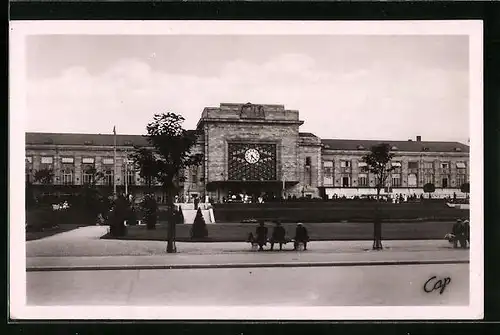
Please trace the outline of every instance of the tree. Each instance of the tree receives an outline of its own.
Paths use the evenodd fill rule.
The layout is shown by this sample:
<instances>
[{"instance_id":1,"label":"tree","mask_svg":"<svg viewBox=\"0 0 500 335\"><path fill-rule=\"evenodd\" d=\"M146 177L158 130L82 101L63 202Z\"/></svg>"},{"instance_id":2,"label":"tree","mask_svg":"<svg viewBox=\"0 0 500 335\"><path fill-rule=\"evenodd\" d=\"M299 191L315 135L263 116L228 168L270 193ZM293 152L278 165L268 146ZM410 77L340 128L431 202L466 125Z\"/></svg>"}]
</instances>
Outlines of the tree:
<instances>
[{"instance_id":1,"label":"tree","mask_svg":"<svg viewBox=\"0 0 500 335\"><path fill-rule=\"evenodd\" d=\"M167 216L173 218L172 211L176 209L173 203L173 198L176 187L175 182L180 171L190 166L199 165L202 161L203 156L199 154L193 154L192 150L196 142L198 133L183 129L182 124L185 119L180 115L169 112L167 113L155 114L152 121L146 126L147 134L145 136L152 149L142 148L146 150L150 150L151 154L146 155L146 151L136 151L137 157L134 161L144 175L154 176L162 185L167 195L167 207L169 212ZM175 223L172 219L168 221L169 230L167 248L167 252L171 253L175 252ZM143 160L139 157L149 157L148 160ZM151 158L152 156L154 160L154 164Z\"/></svg>"},{"instance_id":2,"label":"tree","mask_svg":"<svg viewBox=\"0 0 500 335\"><path fill-rule=\"evenodd\" d=\"M432 183L427 183L423 186L423 190L425 193L429 193L429 200L431 197L431 193L435 192L435 185Z\"/></svg>"},{"instance_id":3,"label":"tree","mask_svg":"<svg viewBox=\"0 0 500 335\"><path fill-rule=\"evenodd\" d=\"M208 236L208 230L200 208L198 208L195 219L193 225L191 229L191 238L193 239L200 238L204 238Z\"/></svg>"},{"instance_id":4,"label":"tree","mask_svg":"<svg viewBox=\"0 0 500 335\"><path fill-rule=\"evenodd\" d=\"M134 152L130 156L139 172L140 177L143 178L147 186L150 191L155 182L155 179L159 172L159 166L155 157L153 150L146 148L142 147L136 147Z\"/></svg>"},{"instance_id":5,"label":"tree","mask_svg":"<svg viewBox=\"0 0 500 335\"><path fill-rule=\"evenodd\" d=\"M34 175L34 181L40 183L44 185L50 185L53 183L54 173L52 169L43 169L36 171Z\"/></svg>"},{"instance_id":6,"label":"tree","mask_svg":"<svg viewBox=\"0 0 500 335\"><path fill-rule=\"evenodd\" d=\"M90 178L84 182L81 192L82 198L81 196L80 208L83 212L82 216L83 215L89 220L94 219L99 213L103 213L107 211L108 207L104 200L104 198L97 188L97 183L101 181L104 177L104 173L97 171L96 167L85 167L85 174L90 175Z\"/></svg>"},{"instance_id":7,"label":"tree","mask_svg":"<svg viewBox=\"0 0 500 335\"><path fill-rule=\"evenodd\" d=\"M98 182L104 178L104 174L103 173L98 171L95 167L88 167L85 169L85 173L90 176L89 181L85 182L84 181L84 186L88 188L95 188Z\"/></svg>"},{"instance_id":8,"label":"tree","mask_svg":"<svg viewBox=\"0 0 500 335\"><path fill-rule=\"evenodd\" d=\"M377 191L377 201L374 224L374 240L373 249L382 249L381 238L381 222L379 210L380 194L381 189L385 186L386 181L391 172L396 168L388 164L394 156L390 151L390 147L387 143L382 143L371 147L370 152L362 157L362 160L368 165L362 169L371 173L375 176L375 187Z\"/></svg>"}]
</instances>

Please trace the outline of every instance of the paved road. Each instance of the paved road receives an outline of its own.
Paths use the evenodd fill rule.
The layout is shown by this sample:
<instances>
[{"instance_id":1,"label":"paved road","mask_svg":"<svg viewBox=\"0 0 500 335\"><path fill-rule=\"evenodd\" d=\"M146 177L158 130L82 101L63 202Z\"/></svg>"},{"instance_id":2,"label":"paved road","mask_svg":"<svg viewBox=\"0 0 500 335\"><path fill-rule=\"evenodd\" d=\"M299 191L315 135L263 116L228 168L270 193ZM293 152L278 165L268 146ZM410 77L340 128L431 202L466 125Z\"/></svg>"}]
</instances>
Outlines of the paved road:
<instances>
[{"instance_id":1,"label":"paved road","mask_svg":"<svg viewBox=\"0 0 500 335\"><path fill-rule=\"evenodd\" d=\"M453 265L424 265L349 267L275 268L168 270L121 270L101 271L27 272L27 305L128 305L132 306L159 305L213 305L324 306L373 306L416 305L467 305L469 300L469 268L467 264ZM426 293L422 289L427 279L434 275L451 278L451 282L442 295L438 292Z\"/></svg>"}]
</instances>

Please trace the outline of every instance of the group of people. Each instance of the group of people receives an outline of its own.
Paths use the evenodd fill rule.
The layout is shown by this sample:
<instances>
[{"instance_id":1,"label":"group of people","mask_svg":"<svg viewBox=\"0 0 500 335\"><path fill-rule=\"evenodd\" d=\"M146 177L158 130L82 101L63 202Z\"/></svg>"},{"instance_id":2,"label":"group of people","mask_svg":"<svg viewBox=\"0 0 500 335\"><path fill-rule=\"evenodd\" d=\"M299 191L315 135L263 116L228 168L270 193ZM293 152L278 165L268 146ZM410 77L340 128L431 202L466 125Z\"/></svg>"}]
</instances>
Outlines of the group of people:
<instances>
[{"instance_id":1,"label":"group of people","mask_svg":"<svg viewBox=\"0 0 500 335\"><path fill-rule=\"evenodd\" d=\"M458 248L458 244L460 244L460 247L466 249L470 244L470 227L469 220L465 219L457 219L455 223L452 228L452 235L450 239L453 243L453 248Z\"/></svg>"},{"instance_id":2,"label":"group of people","mask_svg":"<svg viewBox=\"0 0 500 335\"><path fill-rule=\"evenodd\" d=\"M258 245L260 252L269 240L270 244L270 250L274 250L274 244L279 244L279 250L282 250L284 244L285 244L291 241L286 238L286 232L284 228L279 221L277 221L271 235L271 239L268 239L268 229L265 225L264 221L260 221L259 225L256 229L256 234L254 237L253 233L249 233L248 242ZM297 223L295 231L295 235L293 239L294 245L294 250L298 249L301 243L306 251L307 249L307 243L309 239L308 231L307 230L302 223Z\"/></svg>"}]
</instances>

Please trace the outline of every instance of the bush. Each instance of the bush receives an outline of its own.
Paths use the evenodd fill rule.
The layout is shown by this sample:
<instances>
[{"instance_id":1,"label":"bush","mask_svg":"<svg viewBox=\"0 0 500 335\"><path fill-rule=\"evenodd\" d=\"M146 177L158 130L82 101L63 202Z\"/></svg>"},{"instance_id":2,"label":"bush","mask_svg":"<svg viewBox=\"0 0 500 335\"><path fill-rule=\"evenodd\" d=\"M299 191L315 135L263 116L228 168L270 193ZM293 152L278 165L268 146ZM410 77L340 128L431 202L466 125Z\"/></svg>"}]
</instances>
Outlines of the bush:
<instances>
[{"instance_id":1,"label":"bush","mask_svg":"<svg viewBox=\"0 0 500 335\"><path fill-rule=\"evenodd\" d=\"M153 196L147 195L146 195L141 205L144 213L144 220L146 224L147 229L149 230L153 230L156 228L157 216L157 203Z\"/></svg>"},{"instance_id":2,"label":"bush","mask_svg":"<svg viewBox=\"0 0 500 335\"><path fill-rule=\"evenodd\" d=\"M57 227L58 220L57 219L56 214L50 207L44 206L39 208L31 210L26 213L26 232L38 232Z\"/></svg>"},{"instance_id":3,"label":"bush","mask_svg":"<svg viewBox=\"0 0 500 335\"><path fill-rule=\"evenodd\" d=\"M204 238L208 236L208 230L200 208L198 208L195 219L193 225L191 229L191 238Z\"/></svg>"}]
</instances>

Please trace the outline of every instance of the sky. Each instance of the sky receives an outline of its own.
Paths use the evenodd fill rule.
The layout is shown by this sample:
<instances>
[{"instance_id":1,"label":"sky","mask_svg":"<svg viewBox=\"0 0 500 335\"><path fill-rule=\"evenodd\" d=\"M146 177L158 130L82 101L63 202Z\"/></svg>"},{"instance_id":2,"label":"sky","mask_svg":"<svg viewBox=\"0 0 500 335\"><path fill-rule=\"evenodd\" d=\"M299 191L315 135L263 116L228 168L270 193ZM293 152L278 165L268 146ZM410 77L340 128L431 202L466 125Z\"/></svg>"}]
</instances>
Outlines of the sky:
<instances>
[{"instance_id":1,"label":"sky","mask_svg":"<svg viewBox=\"0 0 500 335\"><path fill-rule=\"evenodd\" d=\"M412 36L367 35L78 35L39 35L27 37L27 121L26 130L46 132L111 133L114 125L120 134L145 134L146 125L155 113L172 112L185 116L185 129L195 129L204 107L217 107L221 103L283 104L286 109L299 110L299 116L304 122L299 131L312 133L323 138L406 140L421 135L423 140L468 142L469 134L469 49L467 36L416 35Z\"/></svg>"}]
</instances>

